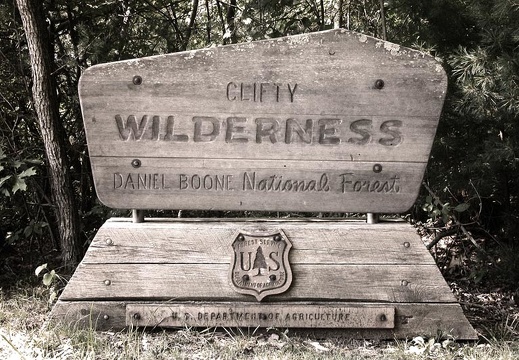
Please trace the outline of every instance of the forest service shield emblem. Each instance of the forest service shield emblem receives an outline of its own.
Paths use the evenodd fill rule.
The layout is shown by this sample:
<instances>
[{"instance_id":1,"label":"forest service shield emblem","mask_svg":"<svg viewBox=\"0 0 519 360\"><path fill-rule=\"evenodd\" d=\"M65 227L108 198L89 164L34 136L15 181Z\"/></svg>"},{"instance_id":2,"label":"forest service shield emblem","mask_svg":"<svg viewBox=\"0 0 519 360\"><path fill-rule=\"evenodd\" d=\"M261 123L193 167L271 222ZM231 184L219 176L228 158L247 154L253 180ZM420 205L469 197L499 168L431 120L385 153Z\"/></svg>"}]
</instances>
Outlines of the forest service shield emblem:
<instances>
[{"instance_id":1,"label":"forest service shield emblem","mask_svg":"<svg viewBox=\"0 0 519 360\"><path fill-rule=\"evenodd\" d=\"M289 252L292 246L292 244L282 230L273 233L269 234L248 234L241 232L236 235L232 244L233 252L233 259L231 263L230 277L232 285L237 292L255 296L259 302L266 296L285 292L290 287L292 280L292 273L288 259Z\"/></svg>"}]
</instances>

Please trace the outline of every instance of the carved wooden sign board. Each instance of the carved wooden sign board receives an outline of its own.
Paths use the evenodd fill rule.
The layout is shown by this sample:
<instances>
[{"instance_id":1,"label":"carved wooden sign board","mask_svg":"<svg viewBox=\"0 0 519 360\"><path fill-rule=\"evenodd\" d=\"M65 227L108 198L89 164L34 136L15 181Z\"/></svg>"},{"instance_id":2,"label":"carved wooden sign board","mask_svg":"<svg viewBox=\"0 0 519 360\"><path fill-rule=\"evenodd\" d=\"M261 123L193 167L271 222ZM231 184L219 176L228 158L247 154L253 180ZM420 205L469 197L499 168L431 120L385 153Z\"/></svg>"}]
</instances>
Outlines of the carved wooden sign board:
<instances>
[{"instance_id":1,"label":"carved wooden sign board","mask_svg":"<svg viewBox=\"0 0 519 360\"><path fill-rule=\"evenodd\" d=\"M96 189L100 200L110 207L141 209L193 209L367 212L402 212L411 207L418 193L442 107L447 83L444 71L434 59L419 52L343 29L270 40L204 49L93 66L82 74L79 91ZM405 223L368 224L361 221L310 219L291 220L271 219L151 219L133 224L130 219L112 218L101 227L54 308L52 317L71 324L108 330L129 327L287 327L337 331L357 337L393 338L447 334L463 339L477 338L427 249L412 227Z\"/></svg>"},{"instance_id":2,"label":"carved wooden sign board","mask_svg":"<svg viewBox=\"0 0 519 360\"><path fill-rule=\"evenodd\" d=\"M444 71L434 59L422 53L363 35L342 30L324 32L185 52L98 65L86 70L80 81L80 97L97 194L101 201L109 207L145 209L196 209L296 211L405 212L415 201L427 162L448 83Z\"/></svg>"}]
</instances>

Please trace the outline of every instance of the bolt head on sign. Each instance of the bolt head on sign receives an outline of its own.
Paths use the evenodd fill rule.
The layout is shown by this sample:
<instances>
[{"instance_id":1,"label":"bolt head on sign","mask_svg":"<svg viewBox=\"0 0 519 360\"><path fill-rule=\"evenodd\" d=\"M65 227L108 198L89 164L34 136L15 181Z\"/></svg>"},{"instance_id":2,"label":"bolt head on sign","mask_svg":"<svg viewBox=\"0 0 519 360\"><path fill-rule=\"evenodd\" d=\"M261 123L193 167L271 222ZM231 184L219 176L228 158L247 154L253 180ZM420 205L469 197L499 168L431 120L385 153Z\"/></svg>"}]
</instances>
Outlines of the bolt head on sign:
<instances>
[{"instance_id":1,"label":"bolt head on sign","mask_svg":"<svg viewBox=\"0 0 519 360\"><path fill-rule=\"evenodd\" d=\"M236 292L255 296L258 301L269 295L279 294L284 292L290 287L292 280L292 273L288 257L292 244L282 230L268 234L246 234L241 232L236 235L232 245L232 257L230 273L230 281Z\"/></svg>"},{"instance_id":2,"label":"bolt head on sign","mask_svg":"<svg viewBox=\"0 0 519 360\"><path fill-rule=\"evenodd\" d=\"M81 77L79 91L97 196L108 207L132 209L167 209L402 213L414 204L427 163L446 92L447 78L440 64L429 55L375 38L342 29L326 31L142 58L92 66Z\"/></svg>"}]
</instances>

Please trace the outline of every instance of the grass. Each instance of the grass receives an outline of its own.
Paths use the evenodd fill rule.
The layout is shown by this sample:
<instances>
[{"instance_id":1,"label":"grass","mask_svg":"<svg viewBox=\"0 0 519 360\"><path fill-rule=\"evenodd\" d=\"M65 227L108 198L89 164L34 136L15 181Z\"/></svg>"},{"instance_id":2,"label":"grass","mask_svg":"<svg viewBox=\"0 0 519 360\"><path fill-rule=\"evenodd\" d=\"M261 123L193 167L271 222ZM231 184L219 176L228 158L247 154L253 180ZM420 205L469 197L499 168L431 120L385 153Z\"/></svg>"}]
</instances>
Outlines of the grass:
<instances>
[{"instance_id":1,"label":"grass","mask_svg":"<svg viewBox=\"0 0 519 360\"><path fill-rule=\"evenodd\" d=\"M82 330L50 325L43 327L50 308L47 303L48 290L40 285L19 283L8 289L0 289L0 359L167 359L374 359L518 359L519 355L518 319L511 316L487 329L480 342L459 343L451 340L437 340L418 337L410 340L380 341L367 341L338 338L326 339L314 339L292 335L290 331L270 330L261 332L229 329L196 331L190 328L174 331L144 331L140 329L130 329L120 332L97 332L90 329Z\"/></svg>"}]
</instances>

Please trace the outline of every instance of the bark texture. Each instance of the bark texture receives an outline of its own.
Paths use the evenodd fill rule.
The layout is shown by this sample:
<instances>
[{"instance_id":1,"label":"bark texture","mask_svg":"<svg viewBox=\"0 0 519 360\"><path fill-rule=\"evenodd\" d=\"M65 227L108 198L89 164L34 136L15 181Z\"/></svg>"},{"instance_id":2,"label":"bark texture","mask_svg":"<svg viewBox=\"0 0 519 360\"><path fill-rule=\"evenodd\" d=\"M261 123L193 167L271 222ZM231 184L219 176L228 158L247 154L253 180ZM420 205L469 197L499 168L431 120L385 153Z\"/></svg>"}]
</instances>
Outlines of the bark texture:
<instances>
[{"instance_id":1,"label":"bark texture","mask_svg":"<svg viewBox=\"0 0 519 360\"><path fill-rule=\"evenodd\" d=\"M38 120L45 149L54 205L59 232L62 257L66 266L73 266L79 259L79 223L68 168L62 124L60 123L56 90L52 75L53 63L51 55L49 35L46 26L42 4L40 0L16 0L26 36L31 63L33 85L32 89L33 105Z\"/></svg>"}]
</instances>

